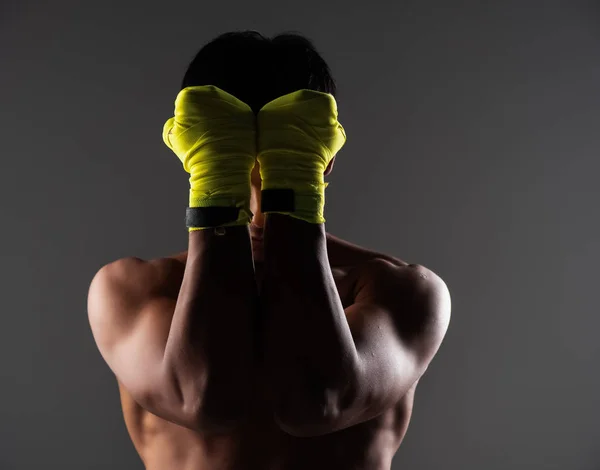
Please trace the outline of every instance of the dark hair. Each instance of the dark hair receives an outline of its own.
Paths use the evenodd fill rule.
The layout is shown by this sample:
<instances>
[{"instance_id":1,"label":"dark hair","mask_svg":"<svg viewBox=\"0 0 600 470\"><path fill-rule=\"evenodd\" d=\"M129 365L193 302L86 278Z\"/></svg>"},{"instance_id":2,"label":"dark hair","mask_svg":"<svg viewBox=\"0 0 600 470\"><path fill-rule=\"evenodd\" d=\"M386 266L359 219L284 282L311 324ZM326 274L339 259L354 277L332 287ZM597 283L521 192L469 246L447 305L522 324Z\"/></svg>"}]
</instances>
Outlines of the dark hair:
<instances>
[{"instance_id":1,"label":"dark hair","mask_svg":"<svg viewBox=\"0 0 600 470\"><path fill-rule=\"evenodd\" d=\"M227 32L220 35L202 47L190 63L182 81L181 89L191 86L214 85L233 95L250 106L256 114L263 105L276 98L300 89L310 89L336 95L336 85L328 66L311 41L297 32L287 32L268 38L253 30Z\"/></svg>"}]
</instances>

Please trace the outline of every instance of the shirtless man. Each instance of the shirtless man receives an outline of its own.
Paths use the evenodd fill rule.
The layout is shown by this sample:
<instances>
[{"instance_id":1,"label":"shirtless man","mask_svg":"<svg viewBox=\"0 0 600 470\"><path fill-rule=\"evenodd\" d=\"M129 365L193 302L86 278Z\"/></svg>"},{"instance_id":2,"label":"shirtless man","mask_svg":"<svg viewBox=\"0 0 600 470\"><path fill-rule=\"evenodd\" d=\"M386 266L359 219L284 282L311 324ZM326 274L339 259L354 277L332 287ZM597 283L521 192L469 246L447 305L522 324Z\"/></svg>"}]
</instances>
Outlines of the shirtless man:
<instances>
[{"instance_id":1,"label":"shirtless man","mask_svg":"<svg viewBox=\"0 0 600 470\"><path fill-rule=\"evenodd\" d=\"M90 285L87 314L98 349L118 380L125 423L135 447L148 470L259 470L328 469L387 470L406 432L411 415L416 385L440 346L450 321L450 295L444 282L429 269L351 244L326 232L323 223L310 223L280 212L261 210L262 182L258 159L251 170L250 223L189 231L188 251L148 261L132 257L114 261L101 268ZM307 54L306 40L297 35L280 36L288 57L295 46ZM221 40L254 41L272 43L253 32L221 36ZM324 176L332 171L335 156L327 165ZM266 102L258 100L251 107L256 111ZM333 92L322 85L320 91Z\"/></svg>"}]
</instances>

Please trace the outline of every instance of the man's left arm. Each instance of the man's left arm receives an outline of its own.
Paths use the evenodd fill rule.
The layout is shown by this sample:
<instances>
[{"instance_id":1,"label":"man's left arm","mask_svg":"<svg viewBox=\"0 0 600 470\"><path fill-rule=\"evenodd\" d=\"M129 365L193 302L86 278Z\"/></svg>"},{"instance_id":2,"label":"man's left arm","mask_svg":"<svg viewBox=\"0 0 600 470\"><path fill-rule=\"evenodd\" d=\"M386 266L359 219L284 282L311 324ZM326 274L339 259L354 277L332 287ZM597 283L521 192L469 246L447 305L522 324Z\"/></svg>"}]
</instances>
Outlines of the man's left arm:
<instances>
[{"instance_id":1,"label":"man's left arm","mask_svg":"<svg viewBox=\"0 0 600 470\"><path fill-rule=\"evenodd\" d=\"M325 224L312 224L281 214L267 214L265 228L264 278L261 301L265 315L265 354L275 396L274 411L275 419L284 431L297 436L314 436L333 432L371 419L397 403L422 375L441 344L450 320L450 295L444 282L430 270L418 265L397 266L380 259L369 262L357 288L355 303L344 310L338 294L327 256Z\"/></svg>"}]
</instances>

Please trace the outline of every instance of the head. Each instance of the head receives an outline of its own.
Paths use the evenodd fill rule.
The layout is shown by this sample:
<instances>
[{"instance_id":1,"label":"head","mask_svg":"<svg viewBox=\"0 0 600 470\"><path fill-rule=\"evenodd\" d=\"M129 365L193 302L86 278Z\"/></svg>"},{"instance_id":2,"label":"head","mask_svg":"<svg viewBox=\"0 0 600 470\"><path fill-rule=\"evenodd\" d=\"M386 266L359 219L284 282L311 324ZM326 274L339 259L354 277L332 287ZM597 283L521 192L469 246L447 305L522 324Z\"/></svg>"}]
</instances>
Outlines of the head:
<instances>
[{"instance_id":1,"label":"head","mask_svg":"<svg viewBox=\"0 0 600 470\"><path fill-rule=\"evenodd\" d=\"M191 86L214 85L233 95L250 106L256 114L267 103L280 96L302 89L309 89L332 94L335 98L336 86L328 66L309 39L299 34L288 32L268 38L253 30L228 32L220 35L202 47L190 63L182 82L181 89ZM260 236L264 222L264 217L260 210L260 197L261 179L257 162L251 174L252 189L251 208L254 216L251 227L253 235ZM325 177L332 171L335 157L324 172Z\"/></svg>"}]
</instances>

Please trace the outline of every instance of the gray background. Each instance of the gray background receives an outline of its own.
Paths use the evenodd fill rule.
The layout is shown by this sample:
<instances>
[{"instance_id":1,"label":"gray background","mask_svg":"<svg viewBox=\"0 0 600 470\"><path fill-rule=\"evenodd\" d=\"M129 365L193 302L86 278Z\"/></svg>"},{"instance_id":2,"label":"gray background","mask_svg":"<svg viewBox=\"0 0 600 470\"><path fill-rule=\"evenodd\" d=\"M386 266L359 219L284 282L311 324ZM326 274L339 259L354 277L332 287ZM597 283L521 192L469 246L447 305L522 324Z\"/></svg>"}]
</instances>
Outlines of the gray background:
<instances>
[{"instance_id":1,"label":"gray background","mask_svg":"<svg viewBox=\"0 0 600 470\"><path fill-rule=\"evenodd\" d=\"M0 317L0 469L142 469L121 417L116 384L94 345L86 315L87 286L97 269L109 261L129 255L150 259L187 249L187 233L183 221L189 177L161 140L162 125L171 111L184 69L200 46L225 30L256 29L268 35L295 29L311 38L328 61L339 84L338 107L349 138L329 179L326 213L328 232L432 269L445 278L453 297L452 321L442 348L419 385L411 427L394 461L394 469L531 469L590 470L600 468L598 417L600 409L597 264L599 260L598 183L600 139L600 24L598 3L538 1L502 2L355 2L263 2L186 2L13 2L0 6L0 164L2 313Z\"/></svg>"}]
</instances>

